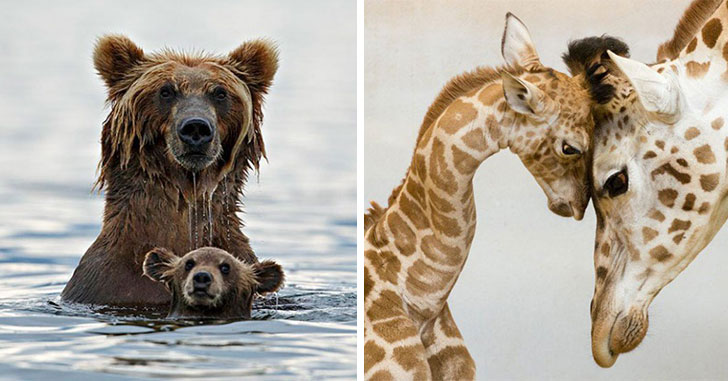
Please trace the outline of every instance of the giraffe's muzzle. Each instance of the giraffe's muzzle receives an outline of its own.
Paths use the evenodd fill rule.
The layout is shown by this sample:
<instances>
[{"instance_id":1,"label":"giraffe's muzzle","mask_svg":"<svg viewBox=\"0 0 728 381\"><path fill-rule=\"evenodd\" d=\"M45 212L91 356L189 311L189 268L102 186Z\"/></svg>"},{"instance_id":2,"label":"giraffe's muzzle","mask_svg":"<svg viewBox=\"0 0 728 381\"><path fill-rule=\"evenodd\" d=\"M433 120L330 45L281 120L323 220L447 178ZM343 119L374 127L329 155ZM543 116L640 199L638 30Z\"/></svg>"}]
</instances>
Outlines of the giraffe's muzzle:
<instances>
[{"instance_id":1,"label":"giraffe's muzzle","mask_svg":"<svg viewBox=\"0 0 728 381\"><path fill-rule=\"evenodd\" d=\"M596 315L592 325L592 349L594 360L602 367L608 368L614 364L619 354L629 352L638 346L645 337L648 327L649 320L646 311L640 308L634 308L627 313L623 312L613 313L604 313L603 316Z\"/></svg>"}]
</instances>

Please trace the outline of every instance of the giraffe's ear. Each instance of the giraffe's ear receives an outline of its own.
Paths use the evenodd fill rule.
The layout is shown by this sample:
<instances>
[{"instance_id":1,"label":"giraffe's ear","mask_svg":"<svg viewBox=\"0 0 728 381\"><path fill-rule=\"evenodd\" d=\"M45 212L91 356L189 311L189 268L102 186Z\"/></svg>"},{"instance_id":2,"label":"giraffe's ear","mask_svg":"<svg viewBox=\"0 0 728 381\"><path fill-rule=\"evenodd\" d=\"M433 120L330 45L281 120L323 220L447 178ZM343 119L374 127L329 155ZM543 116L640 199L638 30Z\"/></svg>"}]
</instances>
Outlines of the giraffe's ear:
<instances>
[{"instance_id":1,"label":"giraffe's ear","mask_svg":"<svg viewBox=\"0 0 728 381\"><path fill-rule=\"evenodd\" d=\"M633 87L641 103L646 111L657 114L662 119L670 120L676 117L680 110L680 88L674 77L661 74L646 65L642 63L628 58L622 57L608 50L609 56Z\"/></svg>"},{"instance_id":2,"label":"giraffe's ear","mask_svg":"<svg viewBox=\"0 0 728 381\"><path fill-rule=\"evenodd\" d=\"M509 12L506 15L505 27L502 39L501 49L502 55L507 64L511 66L519 66L528 69L539 67L541 63L538 55L527 28L516 16Z\"/></svg>"},{"instance_id":3,"label":"giraffe's ear","mask_svg":"<svg viewBox=\"0 0 728 381\"><path fill-rule=\"evenodd\" d=\"M548 110L552 110L555 105L551 98L536 86L528 81L516 77L506 72L502 72L501 76L505 98L509 106L515 111L521 114L528 115L533 117L542 118L547 116Z\"/></svg>"}]
</instances>

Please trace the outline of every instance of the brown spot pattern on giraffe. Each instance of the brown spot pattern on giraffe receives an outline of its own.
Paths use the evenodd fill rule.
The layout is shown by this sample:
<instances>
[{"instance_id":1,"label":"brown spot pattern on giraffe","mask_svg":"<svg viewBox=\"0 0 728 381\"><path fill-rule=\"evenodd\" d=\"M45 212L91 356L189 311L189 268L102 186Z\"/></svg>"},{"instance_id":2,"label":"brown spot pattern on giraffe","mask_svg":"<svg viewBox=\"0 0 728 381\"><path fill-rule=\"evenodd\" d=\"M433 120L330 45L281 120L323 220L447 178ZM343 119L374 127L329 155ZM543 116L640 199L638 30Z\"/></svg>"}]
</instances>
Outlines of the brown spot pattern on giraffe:
<instances>
[{"instance_id":1,"label":"brown spot pattern on giraffe","mask_svg":"<svg viewBox=\"0 0 728 381\"><path fill-rule=\"evenodd\" d=\"M712 173L714 174L702 175L701 175L700 180L701 188L707 192L713 191L716 187L717 187L719 179L720 174L718 173Z\"/></svg>"},{"instance_id":2,"label":"brown spot pattern on giraffe","mask_svg":"<svg viewBox=\"0 0 728 381\"><path fill-rule=\"evenodd\" d=\"M396 347L393 351L393 356L395 360L400 366L407 371L415 370L413 376L414 380L426 378L428 373L427 365L418 359L417 355L419 351L419 347L415 345L408 346Z\"/></svg>"},{"instance_id":3,"label":"brown spot pattern on giraffe","mask_svg":"<svg viewBox=\"0 0 728 381\"><path fill-rule=\"evenodd\" d=\"M705 164L715 163L716 159L714 154L709 144L705 144L695 149L693 152L698 162Z\"/></svg>"},{"instance_id":4,"label":"brown spot pattern on giraffe","mask_svg":"<svg viewBox=\"0 0 728 381\"><path fill-rule=\"evenodd\" d=\"M385 358L386 351L382 348L372 341L370 340L365 343L364 348L364 358L365 372L368 372L370 368Z\"/></svg>"},{"instance_id":5,"label":"brown spot pattern on giraffe","mask_svg":"<svg viewBox=\"0 0 728 381\"><path fill-rule=\"evenodd\" d=\"M460 364L470 358L470 356L466 348L461 346L447 346L439 351L436 356L431 356L428 360L432 372L433 380L470 380L475 379L474 369L472 367L464 366ZM456 373L452 370L458 370L466 373Z\"/></svg>"},{"instance_id":6,"label":"brown spot pattern on giraffe","mask_svg":"<svg viewBox=\"0 0 728 381\"><path fill-rule=\"evenodd\" d=\"M491 84L483 89L478 96L478 100L485 106L491 106L498 100L503 97L503 87L499 84Z\"/></svg>"},{"instance_id":7,"label":"brown spot pattern on giraffe","mask_svg":"<svg viewBox=\"0 0 728 381\"><path fill-rule=\"evenodd\" d=\"M429 225L426 215L422 208L416 203L411 200L406 193L401 193L399 202L400 204L400 209L404 214L412 223L416 229L426 229Z\"/></svg>"},{"instance_id":8,"label":"brown spot pattern on giraffe","mask_svg":"<svg viewBox=\"0 0 728 381\"><path fill-rule=\"evenodd\" d=\"M661 222L665 220L665 217L663 213L656 209L652 209L648 216L650 218L658 221Z\"/></svg>"},{"instance_id":9,"label":"brown spot pattern on giraffe","mask_svg":"<svg viewBox=\"0 0 728 381\"><path fill-rule=\"evenodd\" d=\"M452 261L457 258L459 252L458 248L449 246L443 243L434 235L428 235L422 238L421 247L425 256L434 262L452 265Z\"/></svg>"},{"instance_id":10,"label":"brown spot pattern on giraffe","mask_svg":"<svg viewBox=\"0 0 728 381\"><path fill-rule=\"evenodd\" d=\"M697 46L697 37L694 37L688 45L686 51L687 54L689 54L694 51Z\"/></svg>"},{"instance_id":11,"label":"brown spot pattern on giraffe","mask_svg":"<svg viewBox=\"0 0 728 381\"><path fill-rule=\"evenodd\" d=\"M393 343L419 334L409 318L402 316L393 318L372 323L373 324L372 329L378 336L391 343Z\"/></svg>"},{"instance_id":12,"label":"brown spot pattern on giraffe","mask_svg":"<svg viewBox=\"0 0 728 381\"><path fill-rule=\"evenodd\" d=\"M702 29L702 35L703 41L707 47L712 49L715 45L722 30L722 26L721 21L717 18L713 18L706 23Z\"/></svg>"},{"instance_id":13,"label":"brown spot pattern on giraffe","mask_svg":"<svg viewBox=\"0 0 728 381\"><path fill-rule=\"evenodd\" d=\"M388 215L387 223L394 237L394 243L396 247L403 255L407 256L412 255L415 251L416 238L415 234L400 215L394 211Z\"/></svg>"},{"instance_id":14,"label":"brown spot pattern on giraffe","mask_svg":"<svg viewBox=\"0 0 728 381\"><path fill-rule=\"evenodd\" d=\"M365 250L365 257L369 260L376 272L379 278L382 280L396 285L398 281L397 275L401 268L401 263L398 257L393 252L389 251Z\"/></svg>"},{"instance_id":15,"label":"brown spot pattern on giraffe","mask_svg":"<svg viewBox=\"0 0 728 381\"><path fill-rule=\"evenodd\" d=\"M605 257L609 257L610 253L610 246L608 243L604 243L602 246L601 250L601 254Z\"/></svg>"},{"instance_id":16,"label":"brown spot pattern on giraffe","mask_svg":"<svg viewBox=\"0 0 728 381\"><path fill-rule=\"evenodd\" d=\"M710 203L708 202L703 202L699 208L698 211L698 213L702 215L703 214L707 213L708 209L709 211Z\"/></svg>"},{"instance_id":17,"label":"brown spot pattern on giraffe","mask_svg":"<svg viewBox=\"0 0 728 381\"><path fill-rule=\"evenodd\" d=\"M714 130L718 130L722 128L724 124L724 119L721 117L719 117L717 118L711 122L711 126Z\"/></svg>"},{"instance_id":18,"label":"brown spot pattern on giraffe","mask_svg":"<svg viewBox=\"0 0 728 381\"><path fill-rule=\"evenodd\" d=\"M429 165L430 177L435 185L442 190L449 194L454 194L457 190L457 185L454 174L448 167L445 157L445 148L443 143L438 138L434 138L432 145L432 150Z\"/></svg>"},{"instance_id":19,"label":"brown spot pattern on giraffe","mask_svg":"<svg viewBox=\"0 0 728 381\"><path fill-rule=\"evenodd\" d=\"M696 201L696 196L692 193L688 193L685 198L684 205L683 203L682 209L686 211L689 211L693 209L695 201Z\"/></svg>"},{"instance_id":20,"label":"brown spot pattern on giraffe","mask_svg":"<svg viewBox=\"0 0 728 381\"><path fill-rule=\"evenodd\" d=\"M442 279L448 275L447 271L442 271L435 268L426 263L422 259L417 259L408 270L407 273L406 287L409 292L414 295L418 295L431 294L442 290L444 285L431 281L434 279Z\"/></svg>"},{"instance_id":21,"label":"brown spot pattern on giraffe","mask_svg":"<svg viewBox=\"0 0 728 381\"><path fill-rule=\"evenodd\" d=\"M675 202L675 200L678 194L676 190L670 189L664 189L659 191L658 192L658 198L662 204L668 207L673 207Z\"/></svg>"},{"instance_id":22,"label":"brown spot pattern on giraffe","mask_svg":"<svg viewBox=\"0 0 728 381\"><path fill-rule=\"evenodd\" d=\"M474 106L459 99L457 99L449 106L440 118L438 123L438 127L449 134L454 134L463 127L473 121L477 115L477 111Z\"/></svg>"},{"instance_id":23,"label":"brown spot pattern on giraffe","mask_svg":"<svg viewBox=\"0 0 728 381\"><path fill-rule=\"evenodd\" d=\"M686 63L686 69L688 77L698 78L702 78L708 71L710 66L710 62L699 63L695 61L690 61Z\"/></svg>"},{"instance_id":24,"label":"brown spot pattern on giraffe","mask_svg":"<svg viewBox=\"0 0 728 381\"><path fill-rule=\"evenodd\" d=\"M657 260L657 261L662 262L670 258L672 255L663 245L659 245L649 251L650 256Z\"/></svg>"},{"instance_id":25,"label":"brown spot pattern on giraffe","mask_svg":"<svg viewBox=\"0 0 728 381\"><path fill-rule=\"evenodd\" d=\"M647 227L643 227L642 229L643 241L645 244L652 240L653 239L658 235L657 231L651 228Z\"/></svg>"},{"instance_id":26,"label":"brown spot pattern on giraffe","mask_svg":"<svg viewBox=\"0 0 728 381\"><path fill-rule=\"evenodd\" d=\"M391 319L404 314L404 311L400 308L395 309L388 305L390 302L400 300L399 296L390 290L385 290L380 295L380 299L371 304L366 311L367 317L373 322L381 320Z\"/></svg>"},{"instance_id":27,"label":"brown spot pattern on giraffe","mask_svg":"<svg viewBox=\"0 0 728 381\"><path fill-rule=\"evenodd\" d=\"M655 177L663 174L667 174L673 177L681 183L686 184L691 181L691 176L685 173L682 173L676 170L670 163L666 163L658 168L651 172L651 176L654 181Z\"/></svg>"},{"instance_id":28,"label":"brown spot pattern on giraffe","mask_svg":"<svg viewBox=\"0 0 728 381\"><path fill-rule=\"evenodd\" d=\"M481 152L485 150L487 146L483 133L479 129L475 129L463 135L462 140L465 144L465 145L474 150Z\"/></svg>"},{"instance_id":29,"label":"brown spot pattern on giraffe","mask_svg":"<svg viewBox=\"0 0 728 381\"><path fill-rule=\"evenodd\" d=\"M391 373L386 370L380 370L376 372L370 377L369 377L368 381L396 381L392 375L391 374Z\"/></svg>"},{"instance_id":30,"label":"brown spot pattern on giraffe","mask_svg":"<svg viewBox=\"0 0 728 381\"><path fill-rule=\"evenodd\" d=\"M691 225L691 221L676 219L674 219L669 229L668 230L668 234L677 231L683 230L687 230Z\"/></svg>"},{"instance_id":31,"label":"brown spot pattern on giraffe","mask_svg":"<svg viewBox=\"0 0 728 381\"><path fill-rule=\"evenodd\" d=\"M698 128L694 127L691 127L686 130L685 135L684 135L686 140L691 140L700 135L700 131Z\"/></svg>"},{"instance_id":32,"label":"brown spot pattern on giraffe","mask_svg":"<svg viewBox=\"0 0 728 381\"><path fill-rule=\"evenodd\" d=\"M460 173L464 175L471 174L475 171L480 164L480 162L474 158L469 154L456 146L452 146L453 162L456 168Z\"/></svg>"},{"instance_id":33,"label":"brown spot pattern on giraffe","mask_svg":"<svg viewBox=\"0 0 728 381\"><path fill-rule=\"evenodd\" d=\"M643 157L643 159L647 160L648 159L654 158L658 155L655 152L650 150L651 151L647 151Z\"/></svg>"}]
</instances>

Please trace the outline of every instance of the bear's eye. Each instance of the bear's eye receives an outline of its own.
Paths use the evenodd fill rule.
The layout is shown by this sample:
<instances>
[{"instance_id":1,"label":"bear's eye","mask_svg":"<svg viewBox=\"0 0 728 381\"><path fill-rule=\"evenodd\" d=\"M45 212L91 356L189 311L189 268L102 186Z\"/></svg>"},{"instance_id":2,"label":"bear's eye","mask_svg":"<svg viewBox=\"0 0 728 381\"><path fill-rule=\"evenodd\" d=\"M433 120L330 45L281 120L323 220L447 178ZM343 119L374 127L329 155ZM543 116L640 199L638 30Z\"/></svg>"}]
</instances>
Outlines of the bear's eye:
<instances>
[{"instance_id":1,"label":"bear's eye","mask_svg":"<svg viewBox=\"0 0 728 381\"><path fill-rule=\"evenodd\" d=\"M185 265L185 271L190 271L195 265L195 264L194 260L191 260L191 259L187 261Z\"/></svg>"},{"instance_id":2,"label":"bear's eye","mask_svg":"<svg viewBox=\"0 0 728 381\"><path fill-rule=\"evenodd\" d=\"M226 263L224 263L220 265L219 268L222 274L226 275L229 274L230 270L230 265Z\"/></svg>"},{"instance_id":3,"label":"bear's eye","mask_svg":"<svg viewBox=\"0 0 728 381\"><path fill-rule=\"evenodd\" d=\"M221 101L226 99L228 95L226 90L223 88L219 87L217 88L216 88L213 94L215 99Z\"/></svg>"},{"instance_id":4,"label":"bear's eye","mask_svg":"<svg viewBox=\"0 0 728 381\"><path fill-rule=\"evenodd\" d=\"M172 98L174 95L174 90L171 85L164 85L160 90L159 94L160 98L167 100Z\"/></svg>"}]
</instances>

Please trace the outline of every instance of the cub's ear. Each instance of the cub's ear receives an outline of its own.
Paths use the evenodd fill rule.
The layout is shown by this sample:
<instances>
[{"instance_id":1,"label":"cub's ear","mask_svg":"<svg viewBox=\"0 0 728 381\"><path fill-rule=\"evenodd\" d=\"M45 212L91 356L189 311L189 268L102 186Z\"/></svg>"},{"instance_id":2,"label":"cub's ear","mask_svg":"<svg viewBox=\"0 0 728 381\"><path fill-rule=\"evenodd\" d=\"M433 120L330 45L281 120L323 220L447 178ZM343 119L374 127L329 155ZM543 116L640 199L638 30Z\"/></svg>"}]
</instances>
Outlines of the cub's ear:
<instances>
[{"instance_id":1,"label":"cub's ear","mask_svg":"<svg viewBox=\"0 0 728 381\"><path fill-rule=\"evenodd\" d=\"M533 84L525 80L516 77L506 72L502 72L501 76L503 87L504 95L509 106L518 113L535 117L544 117L547 111L557 107L550 97Z\"/></svg>"},{"instance_id":2,"label":"cub's ear","mask_svg":"<svg viewBox=\"0 0 728 381\"><path fill-rule=\"evenodd\" d=\"M285 276L281 266L273 261L267 260L253 265L254 270L258 284L256 291L257 292L262 294L277 291L283 284Z\"/></svg>"},{"instance_id":3,"label":"cub's ear","mask_svg":"<svg viewBox=\"0 0 728 381\"><path fill-rule=\"evenodd\" d=\"M276 45L271 41L263 39L256 39L244 43L228 54L226 63L233 73L248 85L253 90L262 93L266 93L271 84L278 67L278 53Z\"/></svg>"},{"instance_id":4,"label":"cub's ear","mask_svg":"<svg viewBox=\"0 0 728 381\"><path fill-rule=\"evenodd\" d=\"M179 258L170 250L163 248L154 248L146 254L143 266L143 274L153 280L164 283L166 286L172 279L171 271L175 266Z\"/></svg>"},{"instance_id":5,"label":"cub's ear","mask_svg":"<svg viewBox=\"0 0 728 381\"><path fill-rule=\"evenodd\" d=\"M102 78L109 89L111 94L114 87L127 77L133 68L144 62L145 58L143 50L136 45L128 38L122 35L105 35L98 39L93 55L94 65L98 73Z\"/></svg>"}]
</instances>

